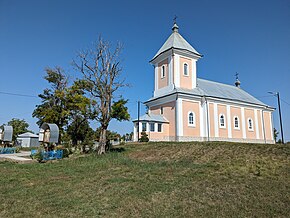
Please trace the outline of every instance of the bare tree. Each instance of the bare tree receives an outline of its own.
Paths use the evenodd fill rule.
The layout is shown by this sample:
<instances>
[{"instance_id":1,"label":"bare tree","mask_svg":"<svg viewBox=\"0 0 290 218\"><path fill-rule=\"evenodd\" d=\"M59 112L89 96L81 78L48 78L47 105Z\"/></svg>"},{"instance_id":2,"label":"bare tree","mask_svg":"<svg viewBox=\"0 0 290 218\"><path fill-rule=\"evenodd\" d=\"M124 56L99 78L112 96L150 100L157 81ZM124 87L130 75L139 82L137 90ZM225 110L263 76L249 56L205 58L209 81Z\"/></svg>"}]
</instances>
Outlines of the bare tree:
<instances>
[{"instance_id":1,"label":"bare tree","mask_svg":"<svg viewBox=\"0 0 290 218\"><path fill-rule=\"evenodd\" d=\"M130 118L125 105L127 101L123 99L119 99L119 101L113 102L117 90L127 85L121 77L122 69L120 65L120 53L122 50L122 45L118 43L116 47L112 47L110 43L99 37L99 40L94 44L92 49L88 49L79 53L78 57L73 63L76 69L82 73L85 84L85 88L93 99L95 109L97 113L96 119L100 124L100 130L101 128L100 136L98 154L102 154L106 152L106 145L107 141L106 136L106 132L110 121L114 118L120 121L123 120L127 120Z\"/></svg>"}]
</instances>

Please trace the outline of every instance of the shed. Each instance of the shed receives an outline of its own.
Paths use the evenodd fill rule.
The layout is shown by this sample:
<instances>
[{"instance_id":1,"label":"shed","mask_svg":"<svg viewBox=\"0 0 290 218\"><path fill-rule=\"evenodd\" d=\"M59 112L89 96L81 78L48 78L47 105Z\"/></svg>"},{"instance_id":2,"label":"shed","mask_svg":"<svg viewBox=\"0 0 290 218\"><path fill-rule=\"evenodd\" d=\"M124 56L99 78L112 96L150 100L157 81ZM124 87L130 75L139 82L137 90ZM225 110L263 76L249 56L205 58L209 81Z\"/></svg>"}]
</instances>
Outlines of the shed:
<instances>
[{"instance_id":1,"label":"shed","mask_svg":"<svg viewBox=\"0 0 290 218\"><path fill-rule=\"evenodd\" d=\"M2 128L0 131L0 140L6 142L12 142L13 131L13 127L11 126L4 126L2 131Z\"/></svg>"},{"instance_id":2,"label":"shed","mask_svg":"<svg viewBox=\"0 0 290 218\"><path fill-rule=\"evenodd\" d=\"M21 147L35 147L39 146L40 142L39 144L39 136L35 134L28 132L18 135L17 140L17 141Z\"/></svg>"},{"instance_id":3,"label":"shed","mask_svg":"<svg viewBox=\"0 0 290 218\"><path fill-rule=\"evenodd\" d=\"M57 143L59 138L59 129L57 125L56 124L48 123L43 123L40 128L39 136L39 140L40 142L53 143Z\"/></svg>"}]
</instances>

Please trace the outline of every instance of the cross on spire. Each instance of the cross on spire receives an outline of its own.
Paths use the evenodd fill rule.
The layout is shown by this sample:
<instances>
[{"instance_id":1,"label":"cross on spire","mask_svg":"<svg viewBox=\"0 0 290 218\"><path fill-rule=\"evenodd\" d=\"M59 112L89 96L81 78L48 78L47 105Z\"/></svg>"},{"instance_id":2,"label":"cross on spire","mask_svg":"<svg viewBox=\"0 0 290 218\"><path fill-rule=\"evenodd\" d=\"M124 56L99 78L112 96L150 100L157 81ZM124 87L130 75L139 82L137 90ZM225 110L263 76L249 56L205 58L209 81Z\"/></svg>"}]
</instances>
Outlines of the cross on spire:
<instances>
[{"instance_id":1,"label":"cross on spire","mask_svg":"<svg viewBox=\"0 0 290 218\"><path fill-rule=\"evenodd\" d=\"M235 75L236 76L236 80L240 80L239 79L238 76L239 78L239 73L237 71Z\"/></svg>"},{"instance_id":2,"label":"cross on spire","mask_svg":"<svg viewBox=\"0 0 290 218\"><path fill-rule=\"evenodd\" d=\"M178 17L175 15L173 19L174 23L175 25L176 23L176 21Z\"/></svg>"}]
</instances>

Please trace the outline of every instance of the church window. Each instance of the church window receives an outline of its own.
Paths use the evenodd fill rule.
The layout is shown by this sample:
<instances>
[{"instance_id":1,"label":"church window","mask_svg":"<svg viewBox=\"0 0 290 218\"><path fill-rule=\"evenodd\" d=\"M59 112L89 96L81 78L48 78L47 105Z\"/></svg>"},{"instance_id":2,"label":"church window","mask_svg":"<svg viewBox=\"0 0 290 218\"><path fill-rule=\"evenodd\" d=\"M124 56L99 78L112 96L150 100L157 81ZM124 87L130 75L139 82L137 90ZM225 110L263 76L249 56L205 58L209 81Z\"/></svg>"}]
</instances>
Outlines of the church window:
<instances>
[{"instance_id":1,"label":"church window","mask_svg":"<svg viewBox=\"0 0 290 218\"><path fill-rule=\"evenodd\" d=\"M188 64L186 63L184 63L184 75L187 76L188 76Z\"/></svg>"},{"instance_id":2,"label":"church window","mask_svg":"<svg viewBox=\"0 0 290 218\"><path fill-rule=\"evenodd\" d=\"M163 107L161 105L160 110L160 114L163 114Z\"/></svg>"},{"instance_id":3,"label":"church window","mask_svg":"<svg viewBox=\"0 0 290 218\"><path fill-rule=\"evenodd\" d=\"M253 121L250 117L248 120L248 129L252 131L253 131Z\"/></svg>"},{"instance_id":4,"label":"church window","mask_svg":"<svg viewBox=\"0 0 290 218\"><path fill-rule=\"evenodd\" d=\"M225 117L222 113L220 116L219 122L220 120L220 128L225 128Z\"/></svg>"},{"instance_id":5,"label":"church window","mask_svg":"<svg viewBox=\"0 0 290 218\"><path fill-rule=\"evenodd\" d=\"M234 127L235 129L239 129L239 119L236 115L236 117L234 117Z\"/></svg>"},{"instance_id":6,"label":"church window","mask_svg":"<svg viewBox=\"0 0 290 218\"><path fill-rule=\"evenodd\" d=\"M165 66L164 64L161 68L161 78L164 78L165 76Z\"/></svg>"},{"instance_id":7,"label":"church window","mask_svg":"<svg viewBox=\"0 0 290 218\"><path fill-rule=\"evenodd\" d=\"M155 132L155 123L150 123L150 130L151 132Z\"/></svg>"},{"instance_id":8,"label":"church window","mask_svg":"<svg viewBox=\"0 0 290 218\"><path fill-rule=\"evenodd\" d=\"M188 125L191 126L195 126L195 113L193 112L189 112L188 115Z\"/></svg>"},{"instance_id":9,"label":"church window","mask_svg":"<svg viewBox=\"0 0 290 218\"><path fill-rule=\"evenodd\" d=\"M142 131L145 131L146 133L147 129L146 126L147 128L147 126L145 122L143 123L142 124Z\"/></svg>"},{"instance_id":10,"label":"church window","mask_svg":"<svg viewBox=\"0 0 290 218\"><path fill-rule=\"evenodd\" d=\"M162 132L162 124L160 123L158 123L158 130L157 128L158 132Z\"/></svg>"}]
</instances>

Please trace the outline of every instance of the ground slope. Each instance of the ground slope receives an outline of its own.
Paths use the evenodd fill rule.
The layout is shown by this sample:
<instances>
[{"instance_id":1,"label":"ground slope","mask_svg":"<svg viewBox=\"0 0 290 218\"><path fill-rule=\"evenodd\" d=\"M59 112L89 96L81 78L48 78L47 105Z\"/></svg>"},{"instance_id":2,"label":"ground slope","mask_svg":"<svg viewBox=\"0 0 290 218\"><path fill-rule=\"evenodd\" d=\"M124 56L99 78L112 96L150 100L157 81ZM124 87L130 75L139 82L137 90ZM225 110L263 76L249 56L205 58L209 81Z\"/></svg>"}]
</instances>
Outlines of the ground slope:
<instances>
[{"instance_id":1,"label":"ground slope","mask_svg":"<svg viewBox=\"0 0 290 218\"><path fill-rule=\"evenodd\" d=\"M100 157L92 155L72 158L61 161L42 164L35 163L22 165L6 162L0 162L0 217L88 217L92 216L113 217L234 217L271 217L275 216L288 217L290 213L290 145L265 145L212 142L210 143L155 143L126 145L114 152Z\"/></svg>"}]
</instances>

